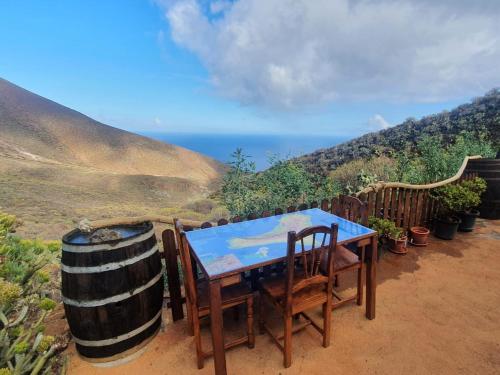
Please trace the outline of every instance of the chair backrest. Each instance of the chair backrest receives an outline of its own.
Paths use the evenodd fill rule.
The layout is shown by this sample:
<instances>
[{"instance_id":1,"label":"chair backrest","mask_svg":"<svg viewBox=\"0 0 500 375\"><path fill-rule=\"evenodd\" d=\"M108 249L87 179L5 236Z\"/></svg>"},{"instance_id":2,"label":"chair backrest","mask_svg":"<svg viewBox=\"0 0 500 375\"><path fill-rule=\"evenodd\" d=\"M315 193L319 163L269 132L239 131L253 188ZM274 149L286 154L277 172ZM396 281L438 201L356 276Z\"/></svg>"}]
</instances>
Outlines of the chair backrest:
<instances>
[{"instance_id":1,"label":"chair backrest","mask_svg":"<svg viewBox=\"0 0 500 375\"><path fill-rule=\"evenodd\" d=\"M187 241L185 232L181 228L180 233L180 251L181 259L183 259L184 265L184 279L186 292L188 296L189 302L194 305L197 305L197 299L196 282L194 276L191 258L188 241Z\"/></svg>"},{"instance_id":2,"label":"chair backrest","mask_svg":"<svg viewBox=\"0 0 500 375\"><path fill-rule=\"evenodd\" d=\"M337 243L338 224L332 224L331 227L323 226L317 226L306 228L297 233L293 231L288 232L287 253L286 296L286 308L291 309L294 294L307 287L319 284L325 284L326 290L330 291L333 285L333 271L334 255ZM302 280L296 283L294 282L295 266L295 260L298 255L301 260L304 276ZM323 275L320 271L320 265L323 257L327 256L327 275ZM297 244L299 244L300 252L297 253Z\"/></svg>"},{"instance_id":3,"label":"chair backrest","mask_svg":"<svg viewBox=\"0 0 500 375\"><path fill-rule=\"evenodd\" d=\"M192 269L192 264L190 258L187 264L185 258L183 255L181 233L184 233L185 228L184 228L179 219L175 218L173 219L174 227L174 231L179 253L181 264L185 293L187 294L188 292L187 276L186 276L188 266L191 270L191 274L193 274Z\"/></svg>"},{"instance_id":4,"label":"chair backrest","mask_svg":"<svg viewBox=\"0 0 500 375\"><path fill-rule=\"evenodd\" d=\"M363 202L357 198L352 196L342 195L332 200L332 206L331 210L333 214L353 222L359 223L363 225L367 225L368 221L368 215L367 204Z\"/></svg>"}]
</instances>

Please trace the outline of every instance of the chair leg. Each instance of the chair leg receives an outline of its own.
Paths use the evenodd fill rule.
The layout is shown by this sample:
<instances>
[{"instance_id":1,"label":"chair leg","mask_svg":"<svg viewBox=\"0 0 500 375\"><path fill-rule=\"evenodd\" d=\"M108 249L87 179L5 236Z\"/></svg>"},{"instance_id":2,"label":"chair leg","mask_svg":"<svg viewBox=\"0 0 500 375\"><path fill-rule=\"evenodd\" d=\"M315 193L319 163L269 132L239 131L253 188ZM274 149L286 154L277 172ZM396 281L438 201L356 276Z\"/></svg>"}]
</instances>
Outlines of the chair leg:
<instances>
[{"instance_id":1,"label":"chair leg","mask_svg":"<svg viewBox=\"0 0 500 375\"><path fill-rule=\"evenodd\" d=\"M287 368L291 366L292 360L292 319L293 317L290 315L285 315L284 318L284 367Z\"/></svg>"},{"instance_id":2,"label":"chair leg","mask_svg":"<svg viewBox=\"0 0 500 375\"><path fill-rule=\"evenodd\" d=\"M193 314L190 302L189 301L187 295L186 296L186 305L187 325L187 330L189 335L192 336L194 335L193 324Z\"/></svg>"},{"instance_id":3,"label":"chair leg","mask_svg":"<svg viewBox=\"0 0 500 375\"><path fill-rule=\"evenodd\" d=\"M250 348L254 348L255 344L255 338L253 326L253 297L249 297L248 299L247 297L247 327L248 343L248 347Z\"/></svg>"},{"instance_id":4,"label":"chair leg","mask_svg":"<svg viewBox=\"0 0 500 375\"><path fill-rule=\"evenodd\" d=\"M358 270L358 279L357 298L357 304L361 306L363 303L363 297L364 277L364 265L365 264L361 263L361 267Z\"/></svg>"},{"instance_id":5,"label":"chair leg","mask_svg":"<svg viewBox=\"0 0 500 375\"><path fill-rule=\"evenodd\" d=\"M204 358L202 348L201 338L200 325L198 314L193 314L193 326L195 342L196 351L197 359L197 363L198 369L202 369L204 366Z\"/></svg>"},{"instance_id":6,"label":"chair leg","mask_svg":"<svg viewBox=\"0 0 500 375\"><path fill-rule=\"evenodd\" d=\"M264 315L264 299L262 295L261 296L259 302L259 334L261 334L261 335L265 333L264 324L265 324Z\"/></svg>"},{"instance_id":7,"label":"chair leg","mask_svg":"<svg viewBox=\"0 0 500 375\"><path fill-rule=\"evenodd\" d=\"M328 298L330 299L324 304L323 305L323 347L327 348L330 344L331 338L331 331L332 309L332 298Z\"/></svg>"}]
</instances>

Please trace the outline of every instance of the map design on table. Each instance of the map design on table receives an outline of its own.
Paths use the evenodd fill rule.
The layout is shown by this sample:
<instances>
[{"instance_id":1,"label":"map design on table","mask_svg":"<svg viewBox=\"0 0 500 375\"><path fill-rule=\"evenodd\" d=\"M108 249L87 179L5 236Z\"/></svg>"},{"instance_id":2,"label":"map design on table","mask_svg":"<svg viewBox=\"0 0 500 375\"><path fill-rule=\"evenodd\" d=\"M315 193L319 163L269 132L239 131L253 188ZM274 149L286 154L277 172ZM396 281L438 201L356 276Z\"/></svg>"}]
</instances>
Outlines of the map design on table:
<instances>
[{"instance_id":1,"label":"map design on table","mask_svg":"<svg viewBox=\"0 0 500 375\"><path fill-rule=\"evenodd\" d=\"M221 226L187 232L186 235L193 251L210 277L218 275L258 264L267 263L286 257L287 245L287 232L292 231L298 232L303 229L311 226L324 225L330 227L333 222L339 224L338 241L344 241L374 232L369 229L316 208L298 212L280 215ZM312 241L312 236L304 240L306 247L310 245ZM330 242L327 235L324 244ZM322 235L315 240L323 241Z\"/></svg>"},{"instance_id":2,"label":"map design on table","mask_svg":"<svg viewBox=\"0 0 500 375\"><path fill-rule=\"evenodd\" d=\"M287 239L287 235L289 231L295 231L297 232L312 225L311 216L298 213L286 216L282 216L279 220L279 223L276 227L269 231L258 235L241 238L237 237L229 239L229 248L234 249L238 249L248 247L260 246L278 243L286 243ZM262 247L256 252L263 257L267 256L268 250L266 247Z\"/></svg>"}]
</instances>

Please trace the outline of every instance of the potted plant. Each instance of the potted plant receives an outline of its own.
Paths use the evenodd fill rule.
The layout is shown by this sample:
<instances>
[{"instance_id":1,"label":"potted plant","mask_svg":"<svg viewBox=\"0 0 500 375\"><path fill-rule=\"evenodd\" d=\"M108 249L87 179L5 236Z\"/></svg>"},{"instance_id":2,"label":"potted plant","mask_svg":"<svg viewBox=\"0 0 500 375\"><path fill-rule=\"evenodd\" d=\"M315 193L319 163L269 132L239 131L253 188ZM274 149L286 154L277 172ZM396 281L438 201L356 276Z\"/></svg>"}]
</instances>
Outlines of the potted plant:
<instances>
[{"instance_id":1,"label":"potted plant","mask_svg":"<svg viewBox=\"0 0 500 375\"><path fill-rule=\"evenodd\" d=\"M462 228L467 231L472 230L476 217L475 207L479 205L481 201L480 197L486 186L485 181L479 177L474 179L455 184L451 184L443 186L435 190L432 194L439 204L438 216L435 221L434 233L437 237L448 240L453 239L464 217L467 221Z\"/></svg>"},{"instance_id":2,"label":"potted plant","mask_svg":"<svg viewBox=\"0 0 500 375\"><path fill-rule=\"evenodd\" d=\"M486 190L486 181L481 178L477 177L471 180L466 180L461 183L461 185L464 189L464 196L463 209L458 213L461 220L458 231L469 232L474 229L476 218L479 217L479 212L476 208L481 204L481 196Z\"/></svg>"},{"instance_id":3,"label":"potted plant","mask_svg":"<svg viewBox=\"0 0 500 375\"><path fill-rule=\"evenodd\" d=\"M428 238L430 231L428 228L417 226L410 228L410 232L411 236L410 243L415 246L426 246L428 242Z\"/></svg>"},{"instance_id":4,"label":"potted plant","mask_svg":"<svg viewBox=\"0 0 500 375\"><path fill-rule=\"evenodd\" d=\"M406 246L407 242L407 237L403 229L403 228L396 227L395 223L387 219L378 218L371 216L368 222L368 226L379 233L379 240L382 246L386 246L388 249L390 251L397 254L406 254L407 252Z\"/></svg>"},{"instance_id":5,"label":"potted plant","mask_svg":"<svg viewBox=\"0 0 500 375\"><path fill-rule=\"evenodd\" d=\"M396 254L407 254L407 237L402 228L396 227L393 222L394 227L390 229L389 238L389 245L390 243L389 251L390 251Z\"/></svg>"}]
</instances>

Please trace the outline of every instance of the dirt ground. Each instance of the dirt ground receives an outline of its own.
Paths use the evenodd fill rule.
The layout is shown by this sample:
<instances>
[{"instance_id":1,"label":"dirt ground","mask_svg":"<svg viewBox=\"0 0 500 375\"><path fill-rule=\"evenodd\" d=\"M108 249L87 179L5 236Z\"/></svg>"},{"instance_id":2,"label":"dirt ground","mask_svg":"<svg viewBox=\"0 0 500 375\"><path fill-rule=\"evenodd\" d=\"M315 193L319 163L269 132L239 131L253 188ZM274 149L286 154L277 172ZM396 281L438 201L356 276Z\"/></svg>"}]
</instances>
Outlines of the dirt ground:
<instances>
[{"instance_id":1,"label":"dirt ground","mask_svg":"<svg viewBox=\"0 0 500 375\"><path fill-rule=\"evenodd\" d=\"M376 319L369 321L364 318L364 306L348 305L333 312L332 345L326 349L321 346L321 338L313 328L309 327L293 336L293 361L291 369L283 369L282 354L266 335L257 335L255 348L251 350L243 346L227 351L228 374L482 374L500 374L500 221L480 221L476 233L460 234L455 241L445 241L432 238L431 244L425 248L411 247L405 257L384 252L379 263ZM209 359L202 370L197 370L193 339L186 335L186 321L171 323L169 310L164 310L164 330L148 345L144 354L128 364L112 368L97 368L81 360L71 345L68 351L70 360L69 375L87 374L104 375L127 374L213 374L213 361ZM233 336L235 324L231 313L224 317L227 336ZM351 288L354 280L343 276L340 284L347 289ZM206 347L210 344L208 330L206 326ZM278 320L275 328L280 328Z\"/></svg>"}]
</instances>

